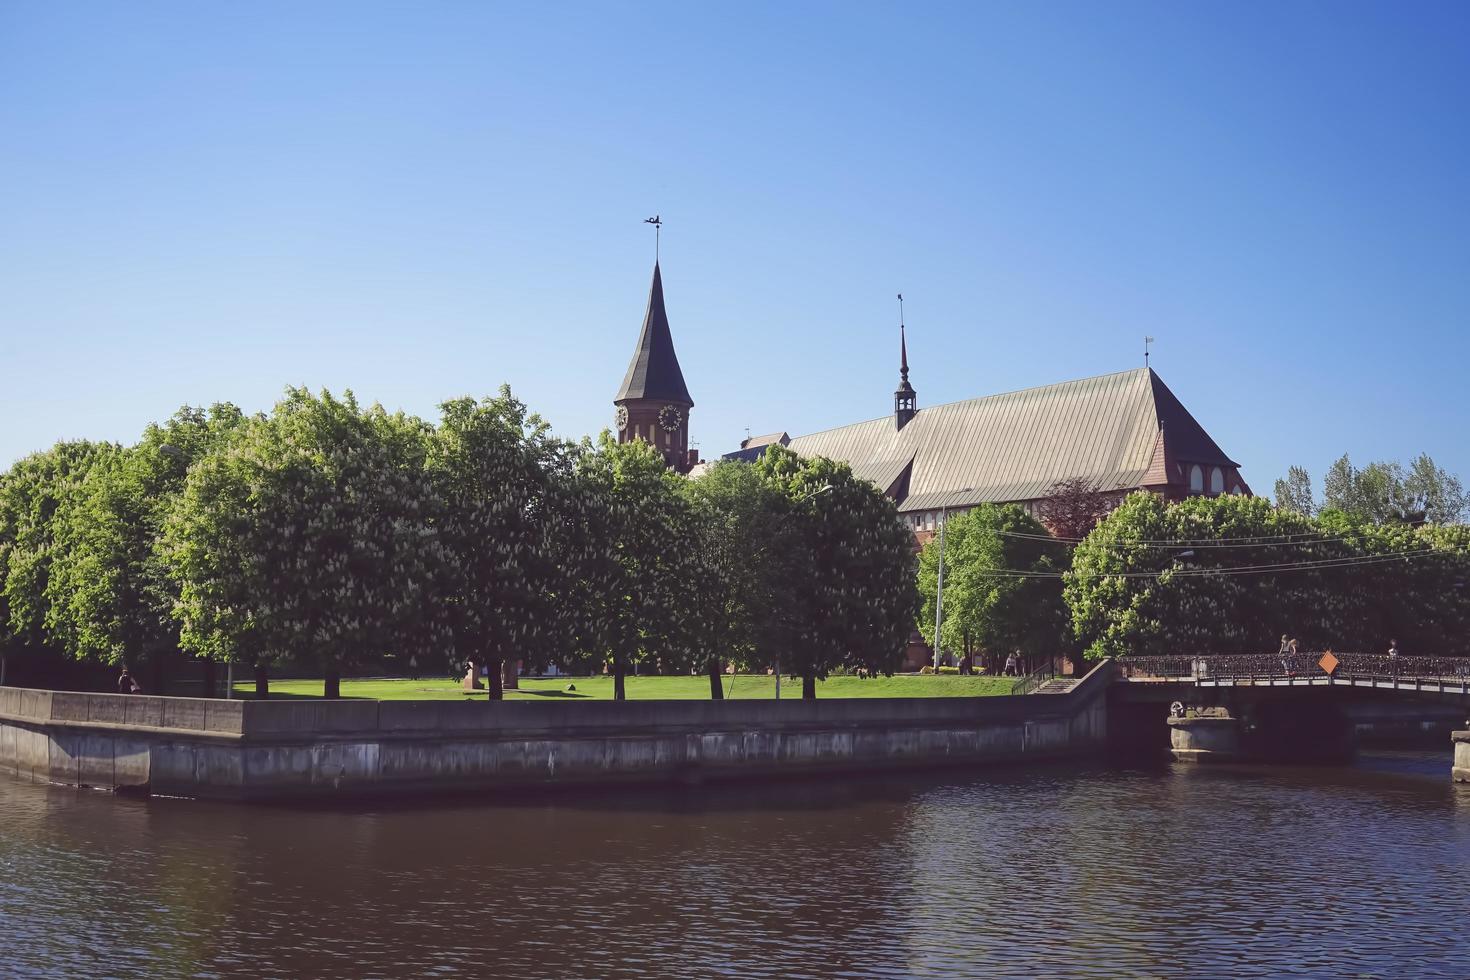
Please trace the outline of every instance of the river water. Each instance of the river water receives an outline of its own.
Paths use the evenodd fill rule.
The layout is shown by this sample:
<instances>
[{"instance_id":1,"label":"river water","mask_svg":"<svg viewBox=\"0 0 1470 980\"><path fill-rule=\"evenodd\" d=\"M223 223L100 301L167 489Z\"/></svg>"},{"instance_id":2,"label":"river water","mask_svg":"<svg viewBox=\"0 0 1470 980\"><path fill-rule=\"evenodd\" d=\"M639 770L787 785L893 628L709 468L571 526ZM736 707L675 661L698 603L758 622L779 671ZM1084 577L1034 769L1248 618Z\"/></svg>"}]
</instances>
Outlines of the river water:
<instances>
[{"instance_id":1,"label":"river water","mask_svg":"<svg viewBox=\"0 0 1470 980\"><path fill-rule=\"evenodd\" d=\"M410 806L309 809L124 798L0 779L0 974L7 977L1056 977L1470 977L1470 790L1449 783L1449 748L1436 752L1375 753L1346 768L1081 766L764 786Z\"/></svg>"}]
</instances>

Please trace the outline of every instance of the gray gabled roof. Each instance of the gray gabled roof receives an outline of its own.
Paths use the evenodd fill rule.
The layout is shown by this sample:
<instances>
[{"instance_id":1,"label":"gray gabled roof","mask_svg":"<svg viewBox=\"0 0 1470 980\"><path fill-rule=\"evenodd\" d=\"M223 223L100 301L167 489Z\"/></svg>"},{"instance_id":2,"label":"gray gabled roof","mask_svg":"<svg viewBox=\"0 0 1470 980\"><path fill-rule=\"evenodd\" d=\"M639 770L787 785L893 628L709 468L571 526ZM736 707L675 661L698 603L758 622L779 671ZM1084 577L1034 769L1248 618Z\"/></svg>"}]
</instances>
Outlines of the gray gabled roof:
<instances>
[{"instance_id":1,"label":"gray gabled roof","mask_svg":"<svg viewBox=\"0 0 1470 980\"><path fill-rule=\"evenodd\" d=\"M1175 482L1173 475L1163 476L1162 464L1149 475L1166 441L1171 459L1235 467L1150 368L1146 368L924 408L900 430L891 416L791 439L790 448L802 456L824 456L850 463L856 472L888 478L900 460L912 460L907 495L898 502L901 512L987 502L1016 502L1044 498L1058 481L1080 477L1093 481L1101 490L1127 490L1159 482Z\"/></svg>"},{"instance_id":2,"label":"gray gabled roof","mask_svg":"<svg viewBox=\"0 0 1470 980\"><path fill-rule=\"evenodd\" d=\"M693 407L675 352L665 307L660 269L656 262L646 312L638 344L614 403L638 399L648 399L681 404L687 407Z\"/></svg>"},{"instance_id":3,"label":"gray gabled roof","mask_svg":"<svg viewBox=\"0 0 1470 980\"><path fill-rule=\"evenodd\" d=\"M873 484L880 490L887 493L893 490L908 469L913 459L911 455L890 459L873 459L853 464L852 468L855 476Z\"/></svg>"}]
</instances>

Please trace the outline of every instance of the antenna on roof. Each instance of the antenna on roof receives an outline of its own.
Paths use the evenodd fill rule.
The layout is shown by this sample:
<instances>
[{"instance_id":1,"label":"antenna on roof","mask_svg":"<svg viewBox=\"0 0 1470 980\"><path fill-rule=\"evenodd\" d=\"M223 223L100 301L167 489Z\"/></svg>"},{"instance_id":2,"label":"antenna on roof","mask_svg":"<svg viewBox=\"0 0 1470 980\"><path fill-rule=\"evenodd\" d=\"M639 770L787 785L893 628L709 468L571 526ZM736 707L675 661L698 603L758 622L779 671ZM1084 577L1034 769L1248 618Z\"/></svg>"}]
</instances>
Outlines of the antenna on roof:
<instances>
[{"instance_id":1,"label":"antenna on roof","mask_svg":"<svg viewBox=\"0 0 1470 980\"><path fill-rule=\"evenodd\" d=\"M656 265L659 260L661 225L661 215L656 215L652 217L645 219L645 223L651 224L655 226L656 254Z\"/></svg>"},{"instance_id":2,"label":"antenna on roof","mask_svg":"<svg viewBox=\"0 0 1470 980\"><path fill-rule=\"evenodd\" d=\"M1145 342L1145 367L1149 367L1149 351L1150 345L1156 340L1151 336L1145 336L1144 340Z\"/></svg>"}]
</instances>

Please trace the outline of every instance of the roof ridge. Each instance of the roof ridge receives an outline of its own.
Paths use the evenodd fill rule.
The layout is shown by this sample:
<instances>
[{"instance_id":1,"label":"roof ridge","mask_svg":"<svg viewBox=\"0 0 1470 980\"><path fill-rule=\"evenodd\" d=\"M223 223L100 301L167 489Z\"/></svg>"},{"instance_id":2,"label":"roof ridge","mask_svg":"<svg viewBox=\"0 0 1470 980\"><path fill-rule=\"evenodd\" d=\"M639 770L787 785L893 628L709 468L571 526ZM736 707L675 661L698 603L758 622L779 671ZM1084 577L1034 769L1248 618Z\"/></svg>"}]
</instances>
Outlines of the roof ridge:
<instances>
[{"instance_id":1,"label":"roof ridge","mask_svg":"<svg viewBox=\"0 0 1470 980\"><path fill-rule=\"evenodd\" d=\"M938 404L930 407L932 409L980 401L1049 388L1054 388L1125 375L1146 372L1153 374L1152 368L1134 368L1121 371L1109 372L1102 374L1031 386Z\"/></svg>"},{"instance_id":2,"label":"roof ridge","mask_svg":"<svg viewBox=\"0 0 1470 980\"><path fill-rule=\"evenodd\" d=\"M1158 377L1152 368L1135 368L1091 376L1032 386L952 401L918 409L915 415L915 420L927 412L931 412L938 409L1049 388L1053 388L1135 373L1148 372L1150 376ZM804 438L838 430L886 420L892 421L892 413L874 418L803 433L798 438Z\"/></svg>"}]
</instances>

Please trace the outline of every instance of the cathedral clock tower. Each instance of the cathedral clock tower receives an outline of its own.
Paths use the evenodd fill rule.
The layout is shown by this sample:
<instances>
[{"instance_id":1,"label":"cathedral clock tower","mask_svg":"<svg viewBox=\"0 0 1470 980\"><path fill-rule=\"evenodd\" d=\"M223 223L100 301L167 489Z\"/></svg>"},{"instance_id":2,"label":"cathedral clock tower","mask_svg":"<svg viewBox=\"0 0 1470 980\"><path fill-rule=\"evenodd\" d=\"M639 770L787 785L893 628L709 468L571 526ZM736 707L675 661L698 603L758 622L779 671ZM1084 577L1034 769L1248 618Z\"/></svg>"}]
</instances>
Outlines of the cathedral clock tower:
<instances>
[{"instance_id":1,"label":"cathedral clock tower","mask_svg":"<svg viewBox=\"0 0 1470 980\"><path fill-rule=\"evenodd\" d=\"M620 389L614 400L616 428L619 442L641 439L658 449L670 467L684 474L693 465L688 440L689 413L693 406L675 352L665 306L659 266L656 262L645 316L638 344Z\"/></svg>"}]
</instances>

